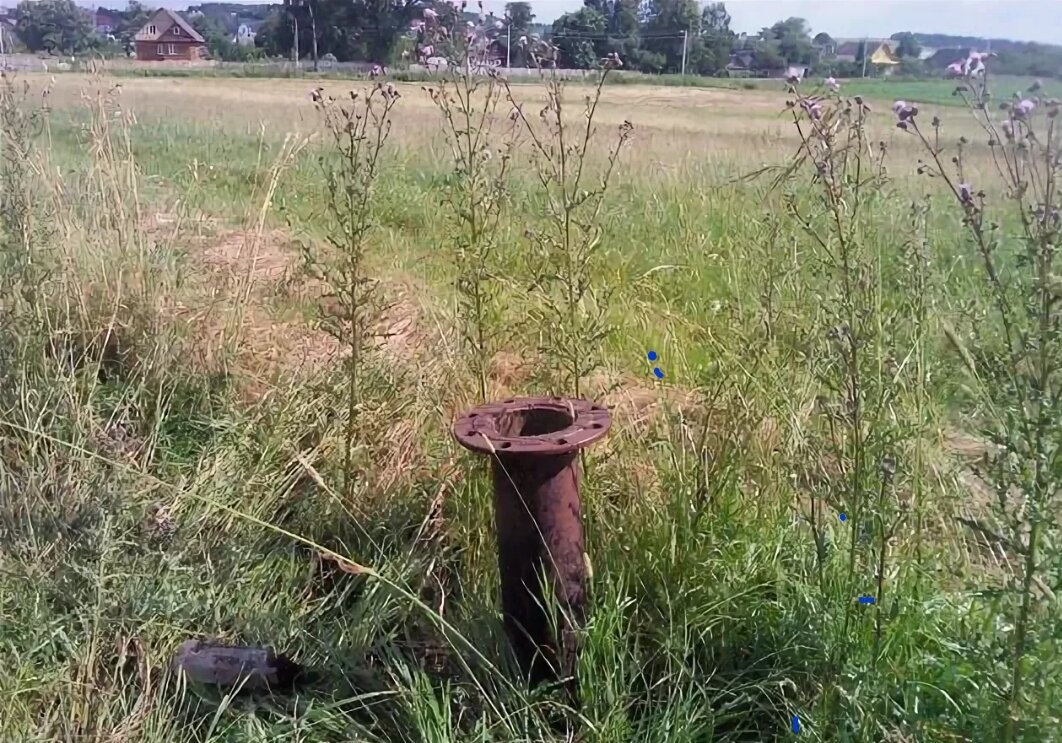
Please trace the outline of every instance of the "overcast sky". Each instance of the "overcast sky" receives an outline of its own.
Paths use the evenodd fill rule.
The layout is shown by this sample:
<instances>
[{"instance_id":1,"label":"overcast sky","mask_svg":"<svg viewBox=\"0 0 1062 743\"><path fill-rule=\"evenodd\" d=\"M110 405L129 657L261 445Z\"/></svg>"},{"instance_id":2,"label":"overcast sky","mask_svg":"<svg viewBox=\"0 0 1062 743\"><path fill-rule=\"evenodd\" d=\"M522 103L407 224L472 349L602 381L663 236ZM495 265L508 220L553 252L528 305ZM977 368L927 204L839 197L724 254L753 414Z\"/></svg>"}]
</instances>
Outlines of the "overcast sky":
<instances>
[{"instance_id":1,"label":"overcast sky","mask_svg":"<svg viewBox=\"0 0 1062 743\"><path fill-rule=\"evenodd\" d=\"M1062 44L1062 0L727 0L726 5L733 19L734 31L754 32L779 20L792 16L807 18L814 32L824 31L838 37L885 36L905 30L1010 39ZM538 22L550 22L561 14L582 7L582 0L530 0ZM180 9L203 0L147 0L146 4L158 4ZM485 0L486 9L500 14L507 0ZM104 5L124 6L124 0L103 0ZM14 0L0 0L0 4L14 4Z\"/></svg>"}]
</instances>

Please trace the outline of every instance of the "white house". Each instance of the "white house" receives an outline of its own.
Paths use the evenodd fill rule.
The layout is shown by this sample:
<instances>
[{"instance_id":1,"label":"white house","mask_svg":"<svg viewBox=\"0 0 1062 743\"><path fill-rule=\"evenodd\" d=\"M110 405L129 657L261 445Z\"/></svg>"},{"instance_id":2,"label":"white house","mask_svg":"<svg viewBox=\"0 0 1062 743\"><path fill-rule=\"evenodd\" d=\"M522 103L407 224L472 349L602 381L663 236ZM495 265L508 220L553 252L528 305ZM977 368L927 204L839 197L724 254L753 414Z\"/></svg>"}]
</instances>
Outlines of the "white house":
<instances>
[{"instance_id":1,"label":"white house","mask_svg":"<svg viewBox=\"0 0 1062 743\"><path fill-rule=\"evenodd\" d=\"M238 27L237 31L233 39L233 42L240 45L252 45L255 43L256 33L248 24L242 23Z\"/></svg>"}]
</instances>

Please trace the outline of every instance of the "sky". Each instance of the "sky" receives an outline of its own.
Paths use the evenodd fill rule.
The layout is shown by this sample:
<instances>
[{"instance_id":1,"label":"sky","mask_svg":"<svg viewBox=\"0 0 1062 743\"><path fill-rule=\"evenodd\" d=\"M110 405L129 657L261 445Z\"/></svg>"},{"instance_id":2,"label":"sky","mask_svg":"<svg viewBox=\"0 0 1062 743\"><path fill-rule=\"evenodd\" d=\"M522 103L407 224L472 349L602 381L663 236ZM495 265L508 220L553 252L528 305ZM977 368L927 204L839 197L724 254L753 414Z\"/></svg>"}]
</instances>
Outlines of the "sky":
<instances>
[{"instance_id":1,"label":"sky","mask_svg":"<svg viewBox=\"0 0 1062 743\"><path fill-rule=\"evenodd\" d=\"M793 16L805 18L812 28L812 34L824 31L835 37L886 37L896 32L908 30L917 32L986 37L1062 44L1062 0L728 0L725 4L732 17L732 29L752 33L779 20ZM581 8L583 0L530 0L538 22L549 22L563 13ZM180 9L203 0L155 0L154 4ZM485 8L498 14L504 10L505 0L485 0ZM111 0L115 6L125 5L123 0ZM247 0L252 3L264 0Z\"/></svg>"}]
</instances>

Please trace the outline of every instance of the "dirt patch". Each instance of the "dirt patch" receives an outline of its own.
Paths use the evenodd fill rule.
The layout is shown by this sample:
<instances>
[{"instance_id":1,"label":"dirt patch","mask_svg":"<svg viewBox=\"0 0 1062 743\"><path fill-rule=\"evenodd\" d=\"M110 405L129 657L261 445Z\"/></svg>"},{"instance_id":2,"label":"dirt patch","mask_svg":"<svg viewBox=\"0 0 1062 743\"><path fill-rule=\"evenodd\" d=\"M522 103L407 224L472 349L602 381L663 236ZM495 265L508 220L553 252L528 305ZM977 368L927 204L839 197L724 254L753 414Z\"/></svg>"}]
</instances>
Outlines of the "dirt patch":
<instances>
[{"instance_id":1,"label":"dirt patch","mask_svg":"<svg viewBox=\"0 0 1062 743\"><path fill-rule=\"evenodd\" d=\"M689 418L701 418L708 411L705 402L696 392L673 385L652 385L630 373L617 374L602 372L587 378L587 393L590 398L599 401L612 411L614 420L634 429L640 429L659 419L670 410Z\"/></svg>"},{"instance_id":2,"label":"dirt patch","mask_svg":"<svg viewBox=\"0 0 1062 743\"><path fill-rule=\"evenodd\" d=\"M282 378L303 379L332 364L343 353L340 345L333 337L312 327L294 312L282 312L275 299L285 293L285 284L291 280L298 257L297 247L287 235L280 231L215 230L213 234L191 238L191 294L172 310L186 321L192 332L194 361L209 369L222 369L237 376L242 396L252 402L269 393ZM152 222L167 225L166 215L156 215Z\"/></svg>"},{"instance_id":3,"label":"dirt patch","mask_svg":"<svg viewBox=\"0 0 1062 743\"><path fill-rule=\"evenodd\" d=\"M406 281L394 288L387 302L387 307L376 327L375 336L377 346L389 358L396 361L412 362L420 358L426 348L426 330L422 325L423 310L414 297L418 296L418 290L411 281Z\"/></svg>"},{"instance_id":4,"label":"dirt patch","mask_svg":"<svg viewBox=\"0 0 1062 743\"><path fill-rule=\"evenodd\" d=\"M223 232L211 240L201 254L204 265L224 275L231 281L251 282L261 285L276 283L288 277L298 257L294 243L281 231L273 230L259 234L242 231Z\"/></svg>"},{"instance_id":5,"label":"dirt patch","mask_svg":"<svg viewBox=\"0 0 1062 743\"><path fill-rule=\"evenodd\" d=\"M250 231L224 229L190 240L194 294L174 309L193 327L196 358L210 368L222 368L239 376L246 398L257 401L282 380L290 382L307 378L333 365L348 352L341 339L347 319L339 301L322 282L309 278L299 271L300 249L296 241L281 230ZM423 378L442 366L428 362L437 341L430 322L430 292L412 276L387 277L379 286L384 310L374 328L372 343L388 360L417 371ZM153 222L167 224L167 216L156 216Z\"/></svg>"}]
</instances>

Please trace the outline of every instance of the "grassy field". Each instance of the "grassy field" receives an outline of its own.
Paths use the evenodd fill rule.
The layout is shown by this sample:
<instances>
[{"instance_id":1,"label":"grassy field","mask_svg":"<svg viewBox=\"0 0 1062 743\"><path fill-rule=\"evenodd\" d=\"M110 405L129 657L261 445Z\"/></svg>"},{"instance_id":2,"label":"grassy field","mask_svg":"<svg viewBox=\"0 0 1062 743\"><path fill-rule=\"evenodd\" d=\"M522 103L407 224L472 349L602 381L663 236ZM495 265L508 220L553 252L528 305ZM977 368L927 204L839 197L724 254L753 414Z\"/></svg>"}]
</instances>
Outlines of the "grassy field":
<instances>
[{"instance_id":1,"label":"grassy field","mask_svg":"<svg viewBox=\"0 0 1062 743\"><path fill-rule=\"evenodd\" d=\"M606 85L584 164L593 189L624 120L634 124L593 224L602 238L586 260L592 288L572 310L582 325L562 329L542 285L535 236L550 229L549 209L526 133L514 148L486 275L493 288L485 358L474 358L462 331L462 225L448 196L458 183L438 108L421 86L403 83L377 177L363 269L376 281L381 310L359 359L353 460L345 458L350 381L346 344L327 331L340 290L299 268L334 233L324 168L337 164L306 80L105 77L29 75L30 97L4 107L6 128L43 100L49 110L22 153L5 139L4 189L27 197L22 233L4 236L0 451L0 741L192 741L989 741L1012 714L1009 740L1059 741L1062 626L1051 578L1059 577L1057 553L1046 550L1037 585L1020 589L1023 528L1000 521L986 471L996 450L985 434L997 414L981 392L1000 381L972 371L966 357L998 350L998 330L977 253L939 180L918 174L921 149L887 112L893 96L931 103L948 144L967 136L964 179L998 198L985 135L949 98L871 81L867 164L888 151L874 186L846 199L842 253L832 229L809 164L786 180L746 175L794 161L800 142L780 91ZM489 397L576 391L613 411L610 435L585 454L583 496L592 599L579 668L579 709L550 689L527 690L519 681L502 634L488 464L456 446L448 431L455 416L477 402L480 364ZM180 683L167 666L180 642L197 637L277 646L314 671L293 693L231 695ZM1012 701L1015 623L1029 594L1022 692ZM532 121L547 99L538 84L513 87ZM571 86L569 127L578 127L585 86ZM321 548L364 566L357 575L335 569ZM860 335L858 362L843 343L849 332ZM502 103L495 137L513 128ZM557 362L583 353L575 376ZM327 91L343 96L351 84L324 80Z\"/></svg>"},{"instance_id":2,"label":"grassy field","mask_svg":"<svg viewBox=\"0 0 1062 743\"><path fill-rule=\"evenodd\" d=\"M244 65L234 63L218 68L171 67L123 61L117 64L109 61L108 73L120 76L207 79L228 79L234 77L244 79L275 78L301 78L308 81L339 81L359 76L347 72L326 70L315 73L308 67L285 73L270 65L252 63ZM869 98L900 100L947 107L963 107L965 102L954 94L958 84L955 80L939 79L920 79L897 76L846 80L846 84L858 87ZM776 79L750 78L717 78L694 75L683 76L675 74L652 75L629 72L609 79L609 85L653 86L699 88L719 90L769 91L782 89L784 82ZM992 87L1003 100L1016 92L1025 92L1037 79L1026 77L1000 76L993 79ZM431 82L433 75L408 71L395 72L398 79L411 82ZM1062 96L1062 83L1054 78L1042 82L1044 95L1057 98ZM571 84L590 84L592 80L581 82L577 80Z\"/></svg>"}]
</instances>

